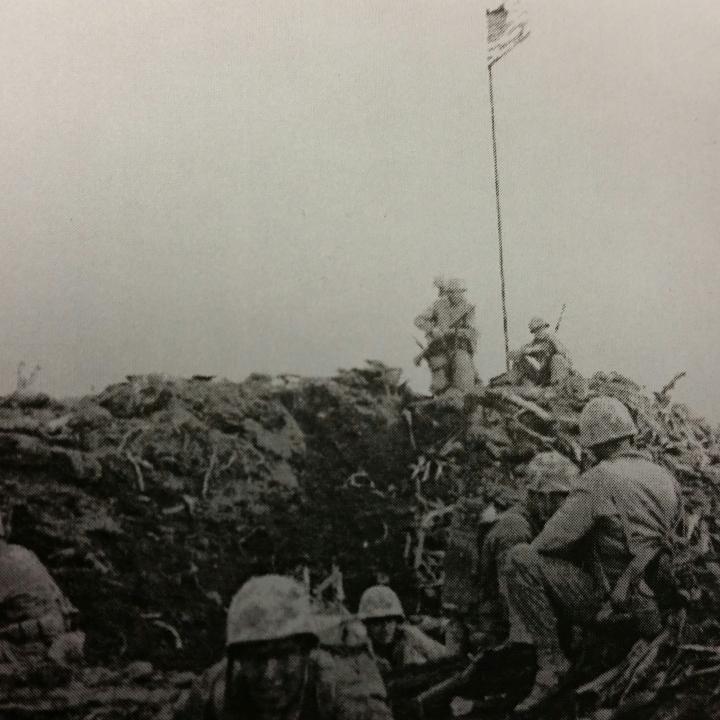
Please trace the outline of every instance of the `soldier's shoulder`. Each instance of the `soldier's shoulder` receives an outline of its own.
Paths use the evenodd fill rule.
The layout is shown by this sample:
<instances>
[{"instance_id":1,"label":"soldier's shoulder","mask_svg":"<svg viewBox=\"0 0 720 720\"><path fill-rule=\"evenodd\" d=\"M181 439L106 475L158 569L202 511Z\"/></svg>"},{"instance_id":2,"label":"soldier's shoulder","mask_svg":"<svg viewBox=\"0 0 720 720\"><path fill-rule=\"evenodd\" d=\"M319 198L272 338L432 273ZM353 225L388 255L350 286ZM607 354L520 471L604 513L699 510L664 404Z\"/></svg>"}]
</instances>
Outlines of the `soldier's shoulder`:
<instances>
[{"instance_id":1,"label":"soldier's shoulder","mask_svg":"<svg viewBox=\"0 0 720 720\"><path fill-rule=\"evenodd\" d=\"M375 661L367 648L355 648L343 651L339 648L329 648L320 647L312 651L309 679L322 717L337 720L360 717L379 718L390 718L386 703L386 690Z\"/></svg>"},{"instance_id":2,"label":"soldier's shoulder","mask_svg":"<svg viewBox=\"0 0 720 720\"><path fill-rule=\"evenodd\" d=\"M409 622L405 622L400 625L399 630L407 640L421 645L429 641L434 643L435 641L431 638L420 628Z\"/></svg>"},{"instance_id":3,"label":"soldier's shoulder","mask_svg":"<svg viewBox=\"0 0 720 720\"><path fill-rule=\"evenodd\" d=\"M649 452L641 450L634 450L620 454L602 462L597 466L603 468L606 473L611 474L634 474L639 471L646 473L650 473L672 477L672 475L668 469L655 461Z\"/></svg>"},{"instance_id":4,"label":"soldier's shoulder","mask_svg":"<svg viewBox=\"0 0 720 720\"><path fill-rule=\"evenodd\" d=\"M612 474L612 470L605 466L604 462L602 462L586 470L582 473L573 484L573 488L570 494L572 496L579 494L596 494Z\"/></svg>"}]
</instances>

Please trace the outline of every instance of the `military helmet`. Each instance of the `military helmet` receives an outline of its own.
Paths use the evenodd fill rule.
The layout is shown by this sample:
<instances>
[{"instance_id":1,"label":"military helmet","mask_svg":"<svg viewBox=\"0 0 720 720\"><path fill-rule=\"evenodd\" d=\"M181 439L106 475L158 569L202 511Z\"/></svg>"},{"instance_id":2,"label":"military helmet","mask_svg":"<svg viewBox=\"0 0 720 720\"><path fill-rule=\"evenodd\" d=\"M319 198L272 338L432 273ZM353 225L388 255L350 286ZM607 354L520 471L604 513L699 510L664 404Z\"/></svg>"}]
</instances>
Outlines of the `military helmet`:
<instances>
[{"instance_id":1,"label":"military helmet","mask_svg":"<svg viewBox=\"0 0 720 720\"><path fill-rule=\"evenodd\" d=\"M312 612L310 599L304 587L292 578L278 575L265 575L251 578L240 589L232 599L227 618L226 642L227 646L246 643L276 640L297 636L307 636L317 639L317 631Z\"/></svg>"},{"instance_id":2,"label":"military helmet","mask_svg":"<svg viewBox=\"0 0 720 720\"><path fill-rule=\"evenodd\" d=\"M526 487L528 491L545 494L556 492L569 493L579 473L578 467L569 459L557 451L549 451L536 454L527 467L526 475L528 483Z\"/></svg>"},{"instance_id":3,"label":"military helmet","mask_svg":"<svg viewBox=\"0 0 720 720\"><path fill-rule=\"evenodd\" d=\"M541 329L549 327L549 323L542 318L538 316L534 316L529 322L528 326L531 333L535 333Z\"/></svg>"},{"instance_id":4,"label":"military helmet","mask_svg":"<svg viewBox=\"0 0 720 720\"><path fill-rule=\"evenodd\" d=\"M444 285L445 291L449 293L456 292L463 292L467 290L466 285L464 281L458 278L452 278L445 281Z\"/></svg>"},{"instance_id":5,"label":"military helmet","mask_svg":"<svg viewBox=\"0 0 720 720\"><path fill-rule=\"evenodd\" d=\"M392 589L387 586L381 585L376 585L365 590L360 599L358 611L358 619L365 620L378 618L393 618L404 619L405 615L400 601L397 595Z\"/></svg>"},{"instance_id":6,"label":"military helmet","mask_svg":"<svg viewBox=\"0 0 720 720\"><path fill-rule=\"evenodd\" d=\"M591 448L611 441L635 436L638 430L626 406L616 398L605 396L590 400L585 406L579 419L580 431L580 442L584 447Z\"/></svg>"}]
</instances>

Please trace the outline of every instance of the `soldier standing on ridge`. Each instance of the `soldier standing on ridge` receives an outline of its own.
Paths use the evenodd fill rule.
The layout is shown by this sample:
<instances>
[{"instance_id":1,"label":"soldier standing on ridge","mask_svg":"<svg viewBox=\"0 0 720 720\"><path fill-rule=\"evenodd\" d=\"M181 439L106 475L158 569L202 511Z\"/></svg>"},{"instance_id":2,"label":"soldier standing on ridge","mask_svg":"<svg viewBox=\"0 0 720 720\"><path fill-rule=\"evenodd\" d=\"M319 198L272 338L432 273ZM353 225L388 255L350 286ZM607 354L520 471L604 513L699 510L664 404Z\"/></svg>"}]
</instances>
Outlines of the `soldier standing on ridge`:
<instances>
[{"instance_id":1,"label":"soldier standing on ridge","mask_svg":"<svg viewBox=\"0 0 720 720\"><path fill-rule=\"evenodd\" d=\"M558 631L559 621L574 625L583 625L593 621L601 609L629 610L641 634L652 637L660 630L659 610L645 570L668 547L680 510L678 489L672 474L653 462L649 453L635 449L632 442L638 430L627 408L615 398L601 397L588 401L580 416L580 442L594 454L599 464L582 474L566 500L531 544L520 544L510 550L505 567L505 578L510 625L510 642L526 642L530 639L536 653L537 671L533 690L516 708L517 714L528 714L557 692L571 665L561 648ZM586 556L582 565L567 559L568 553L582 549Z\"/></svg>"},{"instance_id":2,"label":"soldier standing on ridge","mask_svg":"<svg viewBox=\"0 0 720 720\"><path fill-rule=\"evenodd\" d=\"M265 575L249 579L235 595L228 610L225 658L204 673L192 690L187 704L176 713L177 720L329 720L391 720L392 716L386 702L385 688L376 666L367 648L347 648L345 652L335 655L318 645L321 616L313 616L310 599L305 588L292 578L276 575Z\"/></svg>"},{"instance_id":3,"label":"soldier standing on ridge","mask_svg":"<svg viewBox=\"0 0 720 720\"><path fill-rule=\"evenodd\" d=\"M466 287L462 280L454 279L445 281L436 277L435 284L439 292L439 297L435 302L415 319L414 325L425 332L427 345L425 349L416 359L416 364L420 364L422 358L426 360L431 371L431 381L430 390L433 395L437 395L452 387L461 391L471 390L477 382L477 374L473 361L473 355L476 349L478 332L474 327L475 307L464 298Z\"/></svg>"},{"instance_id":4,"label":"soldier standing on ridge","mask_svg":"<svg viewBox=\"0 0 720 720\"><path fill-rule=\"evenodd\" d=\"M533 337L532 341L512 353L513 367L510 378L513 382L519 384L526 379L539 386L555 385L563 381L569 374L571 367L571 361L567 350L550 330L549 323L537 316L531 319L529 323L529 329Z\"/></svg>"}]
</instances>

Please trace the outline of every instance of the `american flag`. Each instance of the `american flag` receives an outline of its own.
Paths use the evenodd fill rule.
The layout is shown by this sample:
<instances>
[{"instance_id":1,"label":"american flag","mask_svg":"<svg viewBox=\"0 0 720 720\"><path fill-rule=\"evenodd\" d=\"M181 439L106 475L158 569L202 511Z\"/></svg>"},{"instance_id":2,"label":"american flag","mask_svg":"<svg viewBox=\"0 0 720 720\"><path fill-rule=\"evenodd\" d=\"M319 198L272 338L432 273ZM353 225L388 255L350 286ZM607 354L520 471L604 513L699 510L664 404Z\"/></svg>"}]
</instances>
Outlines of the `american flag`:
<instances>
[{"instance_id":1,"label":"american flag","mask_svg":"<svg viewBox=\"0 0 720 720\"><path fill-rule=\"evenodd\" d=\"M521 42L529 36L530 32L528 26L527 13L520 0L508 0L492 10L487 10L488 32L488 65L491 66Z\"/></svg>"}]
</instances>

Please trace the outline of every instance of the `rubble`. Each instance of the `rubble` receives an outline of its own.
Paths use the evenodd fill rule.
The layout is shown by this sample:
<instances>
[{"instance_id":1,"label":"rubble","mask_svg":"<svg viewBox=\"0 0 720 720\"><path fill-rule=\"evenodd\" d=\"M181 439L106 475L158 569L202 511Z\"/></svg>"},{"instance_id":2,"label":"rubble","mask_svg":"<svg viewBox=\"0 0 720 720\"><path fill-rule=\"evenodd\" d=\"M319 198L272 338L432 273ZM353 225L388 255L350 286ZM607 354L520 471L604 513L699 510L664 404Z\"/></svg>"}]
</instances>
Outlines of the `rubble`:
<instances>
[{"instance_id":1,"label":"rubble","mask_svg":"<svg viewBox=\"0 0 720 720\"><path fill-rule=\"evenodd\" d=\"M132 376L94 396L65 401L14 394L0 401L0 487L12 506L14 540L36 551L80 610L90 666L105 668L107 693L93 691L101 706L119 708L117 717L160 717L178 697L175 674L196 672L214 662L222 645L225 607L240 583L254 572L290 572L319 590L317 596L344 594L352 611L363 588L388 578L411 614L439 616L451 589L466 606L473 600L467 587L451 586L446 567L473 566L472 539L459 515L490 523L495 514L514 503L524 490L524 467L537 451L554 448L583 464L586 460L577 439L579 413L588 398L608 393L628 404L640 427L639 443L673 471L681 485L687 511L676 566L686 614L653 643L636 645L608 666L596 662L563 698L566 717L600 718L642 707L657 718L683 718L672 699L682 693L692 708L720 682L720 627L713 619L720 593L720 567L715 560L720 538L717 515L720 486L720 430L670 398L677 377L655 394L616 373L598 373L588 380L574 373L557 387L492 385L430 398L415 395L403 384L398 370L370 360L363 369L342 370L330 379L253 375L241 383L201 376L181 380L160 375ZM7 699L17 717L39 715L65 707L68 717L91 717L98 705L71 699L91 684L85 668L66 685L33 700L29 689L16 688ZM138 672L138 662L152 663L152 673Z\"/></svg>"}]
</instances>

